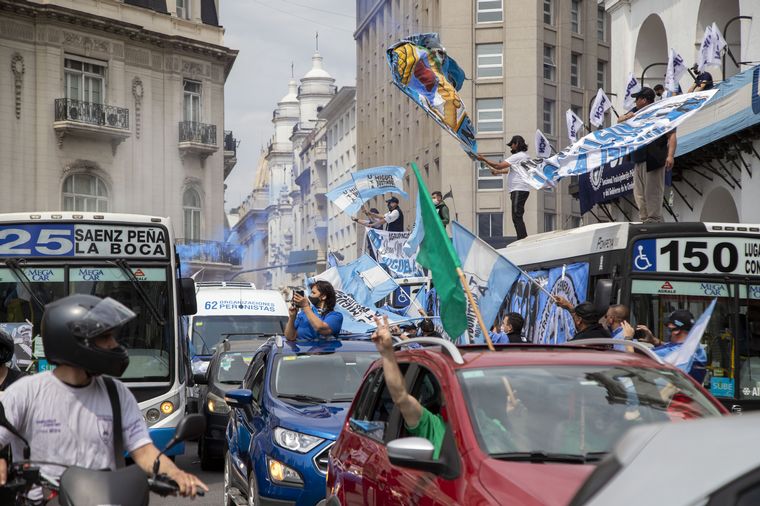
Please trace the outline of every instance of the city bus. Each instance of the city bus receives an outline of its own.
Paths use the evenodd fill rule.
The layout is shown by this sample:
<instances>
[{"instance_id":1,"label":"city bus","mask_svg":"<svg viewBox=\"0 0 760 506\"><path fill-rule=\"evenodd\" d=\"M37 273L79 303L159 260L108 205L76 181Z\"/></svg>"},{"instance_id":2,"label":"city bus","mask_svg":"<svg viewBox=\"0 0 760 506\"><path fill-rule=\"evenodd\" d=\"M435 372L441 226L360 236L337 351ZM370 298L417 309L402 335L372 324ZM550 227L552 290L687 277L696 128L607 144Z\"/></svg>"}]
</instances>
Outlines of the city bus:
<instances>
[{"instance_id":1,"label":"city bus","mask_svg":"<svg viewBox=\"0 0 760 506\"><path fill-rule=\"evenodd\" d=\"M574 303L591 300L601 307L616 302L628 306L631 312L631 324L646 324L656 336L664 337L663 322L674 309L689 309L697 318L715 297L718 301L703 340L708 356L705 387L733 411L760 409L760 225L720 223L600 223L574 229L538 234L513 243L498 251L526 272L514 286L501 311L516 310L526 319L525 336L534 342L561 342L573 333L572 322L566 313L547 301L548 297L535 285L540 284L555 295L563 295ZM535 283L526 279L526 274L534 279Z\"/></svg>"},{"instance_id":2,"label":"city bus","mask_svg":"<svg viewBox=\"0 0 760 506\"><path fill-rule=\"evenodd\" d=\"M172 228L168 218L123 214L73 212L0 213L0 324L16 335L18 363L31 372L39 372L53 367L46 361L39 333L44 305L72 293L82 293L114 298L133 310L138 316L123 328L119 338L128 349L131 362L121 378L134 394L156 445L162 449L172 436L177 422L185 415L186 387L189 376L188 345L179 332L179 317L196 312L195 291L192 279L180 278ZM174 448L170 454L180 454L184 448Z\"/></svg>"}]
</instances>

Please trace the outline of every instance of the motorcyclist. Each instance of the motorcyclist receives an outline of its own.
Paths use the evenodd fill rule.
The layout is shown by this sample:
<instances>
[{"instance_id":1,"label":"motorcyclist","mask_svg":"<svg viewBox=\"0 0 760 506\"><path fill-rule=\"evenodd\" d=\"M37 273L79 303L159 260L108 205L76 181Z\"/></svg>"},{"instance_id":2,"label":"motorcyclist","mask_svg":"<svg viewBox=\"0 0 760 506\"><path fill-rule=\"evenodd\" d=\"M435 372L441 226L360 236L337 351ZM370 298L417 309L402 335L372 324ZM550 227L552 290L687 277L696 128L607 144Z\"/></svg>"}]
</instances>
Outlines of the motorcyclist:
<instances>
[{"instance_id":1,"label":"motorcyclist","mask_svg":"<svg viewBox=\"0 0 760 506\"><path fill-rule=\"evenodd\" d=\"M13 383L24 375L21 371L12 368L8 365L13 358L15 346L12 335L4 328L0 328L0 392L4 391Z\"/></svg>"},{"instance_id":2,"label":"motorcyclist","mask_svg":"<svg viewBox=\"0 0 760 506\"><path fill-rule=\"evenodd\" d=\"M127 350L117 342L120 328L136 316L130 309L113 299L75 293L47 305L42 318L41 332L47 360L57 366L54 370L23 378L12 385L4 394L2 401L8 421L29 441L32 460L79 466L91 469L115 469L116 463L113 440L113 415L111 403L102 375L119 376L126 370L129 362ZM120 402L124 448L139 467L149 474L160 451L153 444L134 395L117 379L115 383ZM199 489L208 490L205 484L196 477L179 469L169 458L161 455L160 470L177 483L181 495L194 496ZM4 428L0 428L0 446L12 443L14 455L21 455L21 442ZM64 469L56 466L41 466L46 475L58 477ZM7 481L7 462L0 458L0 486Z\"/></svg>"}]
</instances>

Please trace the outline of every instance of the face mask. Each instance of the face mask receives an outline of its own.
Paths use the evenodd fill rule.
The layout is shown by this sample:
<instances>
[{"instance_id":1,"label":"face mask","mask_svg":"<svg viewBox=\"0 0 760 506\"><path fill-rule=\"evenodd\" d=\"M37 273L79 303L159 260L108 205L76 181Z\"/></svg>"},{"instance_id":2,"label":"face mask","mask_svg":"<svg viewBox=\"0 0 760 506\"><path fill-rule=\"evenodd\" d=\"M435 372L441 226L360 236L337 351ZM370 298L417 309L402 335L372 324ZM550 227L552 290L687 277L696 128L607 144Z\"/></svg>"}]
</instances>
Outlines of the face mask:
<instances>
[{"instance_id":1,"label":"face mask","mask_svg":"<svg viewBox=\"0 0 760 506\"><path fill-rule=\"evenodd\" d=\"M309 296L308 298L311 304L318 307L321 301L319 297L317 296Z\"/></svg>"}]
</instances>

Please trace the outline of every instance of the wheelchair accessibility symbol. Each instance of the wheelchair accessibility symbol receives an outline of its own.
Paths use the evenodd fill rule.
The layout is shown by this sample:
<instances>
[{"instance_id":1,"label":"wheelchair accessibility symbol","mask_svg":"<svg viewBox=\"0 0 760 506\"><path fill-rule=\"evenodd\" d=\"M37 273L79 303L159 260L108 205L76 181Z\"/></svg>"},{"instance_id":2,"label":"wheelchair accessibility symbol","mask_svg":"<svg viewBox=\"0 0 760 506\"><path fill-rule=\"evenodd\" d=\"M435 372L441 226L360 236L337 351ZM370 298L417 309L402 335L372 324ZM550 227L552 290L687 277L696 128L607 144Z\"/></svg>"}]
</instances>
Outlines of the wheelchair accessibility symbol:
<instances>
[{"instance_id":1,"label":"wheelchair accessibility symbol","mask_svg":"<svg viewBox=\"0 0 760 506\"><path fill-rule=\"evenodd\" d=\"M655 245L655 241L646 240L638 241L634 244L633 265L635 271L656 271L654 263L649 259L654 257L653 256Z\"/></svg>"}]
</instances>

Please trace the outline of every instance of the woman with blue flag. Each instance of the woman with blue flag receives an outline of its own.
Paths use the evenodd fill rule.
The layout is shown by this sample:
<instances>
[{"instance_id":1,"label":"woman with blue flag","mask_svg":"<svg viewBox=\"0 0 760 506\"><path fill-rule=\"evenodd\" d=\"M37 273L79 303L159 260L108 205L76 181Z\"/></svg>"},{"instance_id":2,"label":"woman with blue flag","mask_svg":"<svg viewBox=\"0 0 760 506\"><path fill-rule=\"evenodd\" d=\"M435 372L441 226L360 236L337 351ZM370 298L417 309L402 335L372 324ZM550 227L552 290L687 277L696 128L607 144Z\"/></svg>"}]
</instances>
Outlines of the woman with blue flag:
<instances>
[{"instance_id":1,"label":"woman with blue flag","mask_svg":"<svg viewBox=\"0 0 760 506\"><path fill-rule=\"evenodd\" d=\"M311 294L308 298L296 291L293 293L288 321L285 330L285 336L289 341L326 339L332 336L337 338L341 330L343 322L343 315L334 310L336 303L336 293L333 286L327 281L319 280L310 285Z\"/></svg>"}]
</instances>

